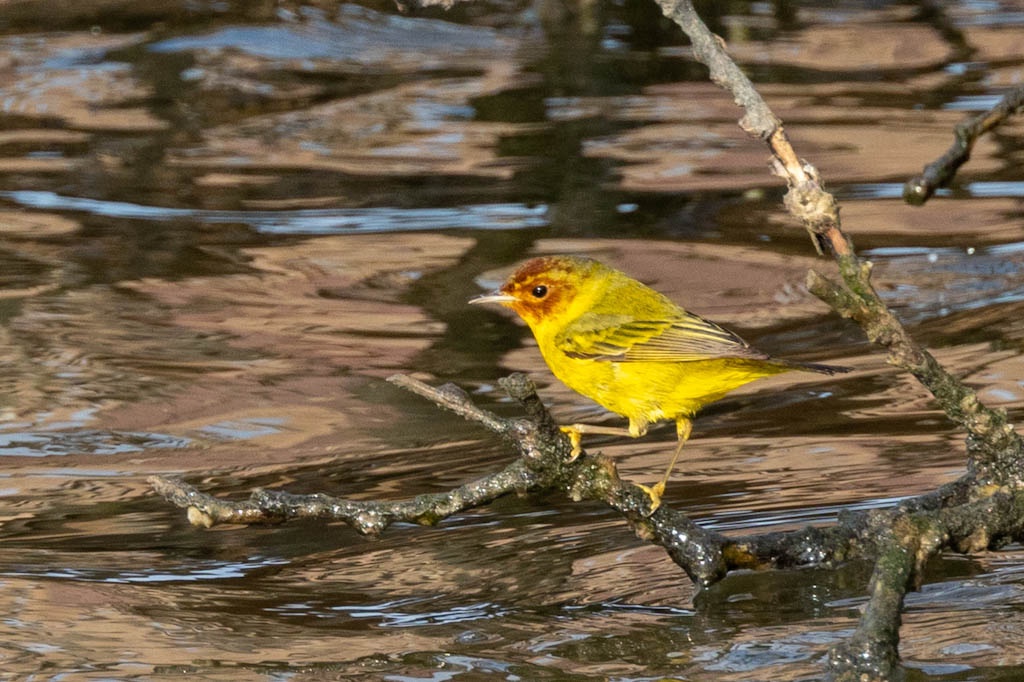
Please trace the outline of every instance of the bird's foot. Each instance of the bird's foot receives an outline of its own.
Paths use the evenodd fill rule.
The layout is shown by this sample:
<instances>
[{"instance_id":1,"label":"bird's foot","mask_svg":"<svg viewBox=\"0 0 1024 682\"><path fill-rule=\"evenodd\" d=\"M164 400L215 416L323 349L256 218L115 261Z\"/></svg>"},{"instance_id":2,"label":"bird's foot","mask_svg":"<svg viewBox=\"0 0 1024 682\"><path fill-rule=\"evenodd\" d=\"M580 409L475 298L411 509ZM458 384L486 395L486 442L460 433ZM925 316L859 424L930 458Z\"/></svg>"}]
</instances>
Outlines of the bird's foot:
<instances>
[{"instance_id":1,"label":"bird's foot","mask_svg":"<svg viewBox=\"0 0 1024 682\"><path fill-rule=\"evenodd\" d=\"M582 454L581 439L582 434L579 429L571 426L560 426L561 431L569 437L572 447L571 453L568 462L573 462Z\"/></svg>"},{"instance_id":2,"label":"bird's foot","mask_svg":"<svg viewBox=\"0 0 1024 682\"><path fill-rule=\"evenodd\" d=\"M651 505L644 515L646 517L653 515L656 510L661 506L662 500L662 496L665 490L665 483L662 481L651 487L641 484L637 484L648 496L651 501Z\"/></svg>"}]
</instances>

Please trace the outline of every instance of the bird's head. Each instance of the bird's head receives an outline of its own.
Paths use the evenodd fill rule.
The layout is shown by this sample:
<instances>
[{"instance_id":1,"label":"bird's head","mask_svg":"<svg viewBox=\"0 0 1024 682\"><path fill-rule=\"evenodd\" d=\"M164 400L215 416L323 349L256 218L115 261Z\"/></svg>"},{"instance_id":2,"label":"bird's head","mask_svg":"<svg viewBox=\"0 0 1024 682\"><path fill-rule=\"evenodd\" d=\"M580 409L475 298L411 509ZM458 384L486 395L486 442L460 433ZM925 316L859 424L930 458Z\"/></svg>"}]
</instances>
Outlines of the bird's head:
<instances>
[{"instance_id":1,"label":"bird's head","mask_svg":"<svg viewBox=\"0 0 1024 682\"><path fill-rule=\"evenodd\" d=\"M597 276L606 266L590 258L571 256L551 256L536 258L526 261L494 292L473 298L469 303L498 303L512 309L534 330L541 323L555 321L564 316L580 300L580 296L594 286L599 280Z\"/></svg>"}]
</instances>

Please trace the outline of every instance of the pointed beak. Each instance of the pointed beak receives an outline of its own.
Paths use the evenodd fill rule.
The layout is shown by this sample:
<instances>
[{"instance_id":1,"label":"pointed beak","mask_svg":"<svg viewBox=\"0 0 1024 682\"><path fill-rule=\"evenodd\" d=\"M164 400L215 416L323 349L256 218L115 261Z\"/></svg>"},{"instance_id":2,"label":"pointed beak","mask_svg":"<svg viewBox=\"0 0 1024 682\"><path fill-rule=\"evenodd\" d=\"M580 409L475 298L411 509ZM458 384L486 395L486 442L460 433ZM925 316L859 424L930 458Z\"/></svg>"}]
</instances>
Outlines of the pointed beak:
<instances>
[{"instance_id":1,"label":"pointed beak","mask_svg":"<svg viewBox=\"0 0 1024 682\"><path fill-rule=\"evenodd\" d=\"M505 304L513 302L517 299L513 296L497 291L495 291L488 294L485 294L471 298L468 302L470 304L479 304L494 303Z\"/></svg>"}]
</instances>

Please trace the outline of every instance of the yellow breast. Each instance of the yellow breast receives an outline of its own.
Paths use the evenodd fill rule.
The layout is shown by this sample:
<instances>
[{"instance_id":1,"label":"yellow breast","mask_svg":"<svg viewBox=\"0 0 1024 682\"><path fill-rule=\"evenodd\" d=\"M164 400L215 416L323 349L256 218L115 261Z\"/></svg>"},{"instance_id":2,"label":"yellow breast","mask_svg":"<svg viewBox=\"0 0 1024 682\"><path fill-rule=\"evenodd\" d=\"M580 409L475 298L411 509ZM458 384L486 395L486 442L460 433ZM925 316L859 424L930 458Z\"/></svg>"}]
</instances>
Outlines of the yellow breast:
<instances>
[{"instance_id":1,"label":"yellow breast","mask_svg":"<svg viewBox=\"0 0 1024 682\"><path fill-rule=\"evenodd\" d=\"M567 386L613 412L623 416L642 426L660 421L692 416L702 407L721 398L732 390L759 378L788 371L787 367L766 362L734 358L711 359L687 362L626 362L573 358L566 355L550 341L544 342L538 339L542 355L554 375Z\"/></svg>"}]
</instances>

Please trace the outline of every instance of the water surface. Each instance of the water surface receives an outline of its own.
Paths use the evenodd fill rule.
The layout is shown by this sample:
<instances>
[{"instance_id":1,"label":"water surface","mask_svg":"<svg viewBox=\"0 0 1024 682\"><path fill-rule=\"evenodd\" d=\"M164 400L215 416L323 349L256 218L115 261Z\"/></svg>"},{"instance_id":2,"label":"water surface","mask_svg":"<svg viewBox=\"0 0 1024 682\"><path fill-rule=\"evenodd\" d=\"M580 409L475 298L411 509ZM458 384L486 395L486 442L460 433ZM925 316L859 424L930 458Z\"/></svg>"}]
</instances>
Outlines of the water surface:
<instances>
[{"instance_id":1,"label":"water surface","mask_svg":"<svg viewBox=\"0 0 1024 682\"><path fill-rule=\"evenodd\" d=\"M529 255L562 252L593 254L631 273L776 355L852 366L846 377L777 377L746 388L702 413L666 499L711 528L736 533L832 523L842 511L886 507L957 477L964 468L964 443L921 388L802 288L808 267L831 271L781 209L782 186L767 171L767 151L736 128L739 111L690 58L684 40L651 3L614 2L598 7L475 4L403 15L387 4L53 3L11 4L0 15L0 356L4 364L0 402L0 679L727 680L818 680L825 652L856 625L870 566L733 575L700 596L661 550L641 543L615 513L554 494L503 499L430 528L398 527L371 541L336 523L198 530L148 489L146 476L174 472L219 495L242 498L257 486L375 499L400 499L449 488L504 466L513 454L485 432L385 383L394 371L461 385L490 410L516 414L495 383L510 371L529 371L559 420L617 422L552 379L524 328L504 313L464 304ZM1014 120L981 143L954 185L922 209L901 205L900 184L949 146L952 126L1024 79L1024 13L1016 4L953 2L927 17L911 5L730 3L709 20L782 118L800 154L815 163L843 203L843 219L887 300L940 360L1019 421L1024 409L1021 122ZM901 652L911 680L1009 680L1024 666L1021 557L1013 546L1005 552L934 560L921 591L908 597ZM594 436L587 445L616 457L623 476L650 483L664 470L675 432L665 426L636 442Z\"/></svg>"}]
</instances>

